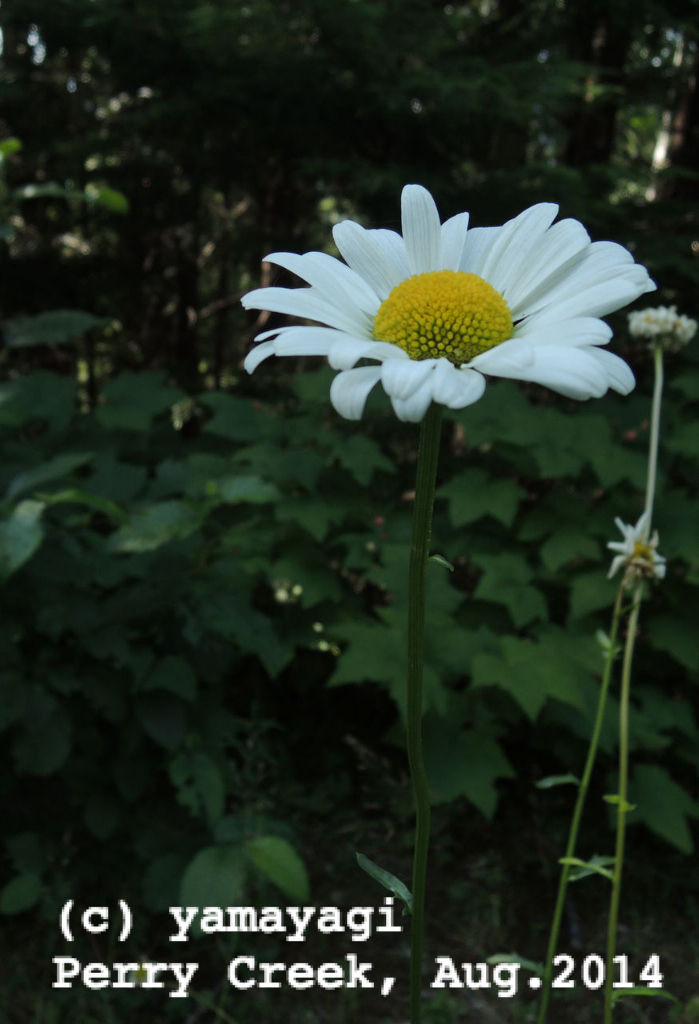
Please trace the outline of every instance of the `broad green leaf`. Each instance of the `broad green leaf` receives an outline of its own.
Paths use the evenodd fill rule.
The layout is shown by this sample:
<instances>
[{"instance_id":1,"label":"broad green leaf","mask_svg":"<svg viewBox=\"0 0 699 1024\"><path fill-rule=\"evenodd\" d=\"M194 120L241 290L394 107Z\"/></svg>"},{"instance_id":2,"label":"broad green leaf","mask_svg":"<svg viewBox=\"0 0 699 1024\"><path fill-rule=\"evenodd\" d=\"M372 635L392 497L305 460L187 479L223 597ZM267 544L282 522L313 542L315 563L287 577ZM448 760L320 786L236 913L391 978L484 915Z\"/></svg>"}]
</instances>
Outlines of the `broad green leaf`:
<instances>
[{"instance_id":1,"label":"broad green leaf","mask_svg":"<svg viewBox=\"0 0 699 1024\"><path fill-rule=\"evenodd\" d=\"M38 875L31 873L18 874L8 882L0 892L0 913L8 915L14 915L30 909L35 906L41 896L42 884L41 879Z\"/></svg>"},{"instance_id":2,"label":"broad green leaf","mask_svg":"<svg viewBox=\"0 0 699 1024\"><path fill-rule=\"evenodd\" d=\"M581 574L574 577L571 583L570 596L570 620L574 621L592 612L605 608L612 609L618 585L618 580L607 580L604 570Z\"/></svg>"},{"instance_id":3,"label":"broad green leaf","mask_svg":"<svg viewBox=\"0 0 699 1024\"><path fill-rule=\"evenodd\" d=\"M629 792L638 809L633 820L643 822L647 827L686 854L690 854L694 848L693 840L687 822L687 817L699 817L699 806L679 784L674 781L665 769L655 765L639 764L634 769Z\"/></svg>"},{"instance_id":4,"label":"broad green leaf","mask_svg":"<svg viewBox=\"0 0 699 1024\"><path fill-rule=\"evenodd\" d=\"M181 906L194 906L200 909L207 907L218 907L223 908L233 905L240 905L245 891L246 868L243 848L238 845L210 846L199 851L188 864L181 881L179 898Z\"/></svg>"},{"instance_id":5,"label":"broad green leaf","mask_svg":"<svg viewBox=\"0 0 699 1024\"><path fill-rule=\"evenodd\" d=\"M22 141L15 137L8 137L0 141L0 160L4 160L22 150Z\"/></svg>"},{"instance_id":6,"label":"broad green leaf","mask_svg":"<svg viewBox=\"0 0 699 1024\"><path fill-rule=\"evenodd\" d=\"M247 475L237 475L235 476L228 476L215 481L215 494L223 501L229 503L235 503L239 502L257 504L273 502L280 498L280 493L277 487L257 476Z\"/></svg>"},{"instance_id":7,"label":"broad green leaf","mask_svg":"<svg viewBox=\"0 0 699 1024\"><path fill-rule=\"evenodd\" d=\"M59 703L56 698L36 684L28 691L22 731L18 733L13 744L13 752L18 772L22 774L45 776L55 773L65 762L69 755L72 743L72 724L67 712Z\"/></svg>"},{"instance_id":8,"label":"broad green leaf","mask_svg":"<svg viewBox=\"0 0 699 1024\"><path fill-rule=\"evenodd\" d=\"M148 674L142 682L140 687L142 691L162 690L167 691L189 702L195 701L197 692L197 680L188 661L184 657L177 655L165 655Z\"/></svg>"},{"instance_id":9,"label":"broad green leaf","mask_svg":"<svg viewBox=\"0 0 699 1024\"><path fill-rule=\"evenodd\" d=\"M426 769L433 803L445 803L464 795L480 810L486 818L491 819L495 811L498 797L496 783L498 779L514 777L514 772L498 743L493 739L473 729L460 729L450 720L431 714L426 716L423 725L423 740Z\"/></svg>"},{"instance_id":10,"label":"broad green leaf","mask_svg":"<svg viewBox=\"0 0 699 1024\"><path fill-rule=\"evenodd\" d=\"M474 598L503 605L507 608L514 624L518 629L537 619L548 619L548 609L542 593L528 582L533 575L523 558L514 554L504 553L493 555L478 554L473 556L473 560L484 572L474 591Z\"/></svg>"},{"instance_id":11,"label":"broad green leaf","mask_svg":"<svg viewBox=\"0 0 699 1024\"><path fill-rule=\"evenodd\" d=\"M11 480L5 496L6 500L11 500L28 491L69 475L92 459L92 453L64 453L19 474Z\"/></svg>"},{"instance_id":12,"label":"broad green leaf","mask_svg":"<svg viewBox=\"0 0 699 1024\"><path fill-rule=\"evenodd\" d=\"M474 468L464 471L440 488L437 492L436 498L446 498L449 503L449 513L452 524L458 528L469 524L487 516L491 516L507 526L511 526L516 515L519 503L523 495L519 487L511 480L494 478L481 469Z\"/></svg>"},{"instance_id":13,"label":"broad green leaf","mask_svg":"<svg viewBox=\"0 0 699 1024\"><path fill-rule=\"evenodd\" d=\"M214 414L204 427L205 432L236 442L256 442L267 436L273 435L277 428L277 417L271 408L264 408L250 399L218 391L220 392L206 392L198 396L197 400Z\"/></svg>"},{"instance_id":14,"label":"broad green leaf","mask_svg":"<svg viewBox=\"0 0 699 1024\"><path fill-rule=\"evenodd\" d=\"M43 502L26 500L19 503L13 510L10 518L0 522L0 580L6 579L27 561L37 550L43 540L43 530L40 519L45 506Z\"/></svg>"},{"instance_id":15,"label":"broad green leaf","mask_svg":"<svg viewBox=\"0 0 699 1024\"><path fill-rule=\"evenodd\" d=\"M540 556L545 567L552 572L556 572L569 562L584 559L597 560L600 556L600 544L576 527L565 526L555 532L545 541L540 550Z\"/></svg>"},{"instance_id":16,"label":"broad green leaf","mask_svg":"<svg viewBox=\"0 0 699 1024\"><path fill-rule=\"evenodd\" d=\"M366 873L403 902L407 912L412 914L412 895L406 885L390 872L382 868L360 852L356 852L356 858L359 865Z\"/></svg>"},{"instance_id":17,"label":"broad green leaf","mask_svg":"<svg viewBox=\"0 0 699 1024\"><path fill-rule=\"evenodd\" d=\"M7 346L11 348L20 348L52 344L66 344L78 339L89 331L108 326L112 321L108 318L100 317L78 310L53 310L39 315L19 317L8 320L3 324L3 332Z\"/></svg>"},{"instance_id":18,"label":"broad green leaf","mask_svg":"<svg viewBox=\"0 0 699 1024\"><path fill-rule=\"evenodd\" d=\"M145 431L149 428L154 417L170 409L173 404L184 397L183 392L169 385L165 373L158 371L142 371L138 372L124 372L108 381L103 390L104 404L100 405L95 414L99 423L105 428L139 431Z\"/></svg>"},{"instance_id":19,"label":"broad green leaf","mask_svg":"<svg viewBox=\"0 0 699 1024\"><path fill-rule=\"evenodd\" d=\"M74 414L77 384L73 378L45 371L36 371L11 381L0 383L0 426L19 427L38 421L44 421L57 431L63 429Z\"/></svg>"},{"instance_id":20,"label":"broad green leaf","mask_svg":"<svg viewBox=\"0 0 699 1024\"><path fill-rule=\"evenodd\" d=\"M147 734L160 745L171 750L180 745L186 730L186 719L181 701L171 695L158 692L144 694L138 698L136 706L137 717L142 727Z\"/></svg>"},{"instance_id":21,"label":"broad green leaf","mask_svg":"<svg viewBox=\"0 0 699 1024\"><path fill-rule=\"evenodd\" d=\"M173 539L187 537L200 526L203 511L186 502L173 500L159 503L137 510L129 522L120 527L109 539L108 547L110 551L126 553L140 553L154 550Z\"/></svg>"},{"instance_id":22,"label":"broad green leaf","mask_svg":"<svg viewBox=\"0 0 699 1024\"><path fill-rule=\"evenodd\" d=\"M296 851L287 840L276 836L257 836L246 841L244 845L245 853L255 868L278 887L290 899L307 904L309 897L309 883L305 865Z\"/></svg>"},{"instance_id":23,"label":"broad green leaf","mask_svg":"<svg viewBox=\"0 0 699 1024\"><path fill-rule=\"evenodd\" d=\"M339 442L334 448L335 457L342 467L348 470L361 486L367 486L377 470L392 474L396 472L396 465L383 454L377 443L363 433L356 433L346 437L342 437Z\"/></svg>"}]
</instances>

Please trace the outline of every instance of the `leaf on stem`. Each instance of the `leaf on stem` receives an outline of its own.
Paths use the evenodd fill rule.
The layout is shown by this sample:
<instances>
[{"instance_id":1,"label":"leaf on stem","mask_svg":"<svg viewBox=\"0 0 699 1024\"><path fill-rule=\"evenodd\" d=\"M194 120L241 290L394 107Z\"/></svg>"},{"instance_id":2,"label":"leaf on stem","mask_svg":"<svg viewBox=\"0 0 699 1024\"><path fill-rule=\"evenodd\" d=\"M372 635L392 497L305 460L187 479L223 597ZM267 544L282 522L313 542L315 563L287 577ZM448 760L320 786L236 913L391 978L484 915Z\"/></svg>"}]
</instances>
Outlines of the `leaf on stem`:
<instances>
[{"instance_id":1,"label":"leaf on stem","mask_svg":"<svg viewBox=\"0 0 699 1024\"><path fill-rule=\"evenodd\" d=\"M376 864L360 852L356 852L356 858L359 865L365 872L404 902L405 908L405 912L412 913L412 895L406 886L394 875Z\"/></svg>"}]
</instances>

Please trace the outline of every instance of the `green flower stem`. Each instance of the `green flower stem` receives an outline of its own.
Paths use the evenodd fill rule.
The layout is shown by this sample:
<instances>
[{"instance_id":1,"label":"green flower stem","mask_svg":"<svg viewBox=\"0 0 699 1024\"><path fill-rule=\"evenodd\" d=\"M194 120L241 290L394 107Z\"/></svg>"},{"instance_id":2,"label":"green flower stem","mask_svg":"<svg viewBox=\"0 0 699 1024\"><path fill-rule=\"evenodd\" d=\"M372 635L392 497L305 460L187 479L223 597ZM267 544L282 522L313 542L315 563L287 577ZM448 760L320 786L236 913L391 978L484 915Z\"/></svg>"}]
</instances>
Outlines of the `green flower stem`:
<instances>
[{"instance_id":1,"label":"green flower stem","mask_svg":"<svg viewBox=\"0 0 699 1024\"><path fill-rule=\"evenodd\" d=\"M423 758L422 737L422 688L426 569L428 560L438 458L441 421L441 406L431 404L421 424L418 457L409 576L407 727L407 747L416 813L412 884L411 971L410 994L411 1024L421 1024L421 982L424 928L425 885L430 827L430 802Z\"/></svg>"},{"instance_id":2,"label":"green flower stem","mask_svg":"<svg viewBox=\"0 0 699 1024\"><path fill-rule=\"evenodd\" d=\"M642 583L638 582L635 589L632 608L628 621L623 660L619 717L619 781L616 842L608 927L605 982L604 1024L612 1024L613 1010L613 973L616 944L617 924L623 866L626 819L628 808L627 796L628 792L628 751L629 745L628 726L631 672L642 594Z\"/></svg>"},{"instance_id":3,"label":"green flower stem","mask_svg":"<svg viewBox=\"0 0 699 1024\"><path fill-rule=\"evenodd\" d=\"M658 451L660 427L660 414L663 385L663 349L661 344L655 344L654 349L654 387L652 403L649 447L648 468L645 501L645 510L649 513L643 539L647 540L650 534L652 516L656 485Z\"/></svg>"},{"instance_id":4,"label":"green flower stem","mask_svg":"<svg viewBox=\"0 0 699 1024\"><path fill-rule=\"evenodd\" d=\"M615 654L616 640L619 625L622 614L623 584L620 584L616 595L609 637L609 646L605 661L595 720L582 778L580 782L564 856L566 859L574 856L583 811L597 752L604 716ZM556 953L568 882L571 868L571 864L562 864L556 902L549 937L545 963L542 992L537 1024L545 1024L551 991L553 968L553 960Z\"/></svg>"}]
</instances>

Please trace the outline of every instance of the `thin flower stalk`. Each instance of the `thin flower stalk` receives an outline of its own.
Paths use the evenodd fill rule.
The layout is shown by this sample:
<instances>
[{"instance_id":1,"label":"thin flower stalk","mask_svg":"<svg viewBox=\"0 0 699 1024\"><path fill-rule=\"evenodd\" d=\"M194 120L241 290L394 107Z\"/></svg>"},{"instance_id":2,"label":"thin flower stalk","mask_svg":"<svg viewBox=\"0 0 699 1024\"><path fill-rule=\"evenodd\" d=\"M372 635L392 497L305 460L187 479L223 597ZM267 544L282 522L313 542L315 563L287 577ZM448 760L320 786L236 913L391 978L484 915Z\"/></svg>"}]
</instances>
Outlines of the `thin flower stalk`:
<instances>
[{"instance_id":1,"label":"thin flower stalk","mask_svg":"<svg viewBox=\"0 0 699 1024\"><path fill-rule=\"evenodd\" d=\"M421 423L409 572L408 665L407 698L407 749L416 811L412 883L410 1014L411 1024L421 1024L421 983L424 937L424 913L427 863L431 815L428 787L424 764L422 741L422 691L426 571L429 552L441 424L441 408L433 403Z\"/></svg>"},{"instance_id":2,"label":"thin flower stalk","mask_svg":"<svg viewBox=\"0 0 699 1024\"><path fill-rule=\"evenodd\" d=\"M663 367L663 348L661 344L656 344L653 351L654 361L654 386L651 416L648 468L644 511L647 512L644 541L649 538L656 486L658 450L660 429L660 414L664 376Z\"/></svg>"},{"instance_id":3,"label":"thin flower stalk","mask_svg":"<svg viewBox=\"0 0 699 1024\"><path fill-rule=\"evenodd\" d=\"M640 579L634 592L631 612L629 617L623 658L619 720L619 781L615 854L608 925L605 978L604 1024L612 1024L614 1001L613 975L618 916L623 868L625 840L626 819L629 808L628 799L628 768L629 734L628 726L630 695L631 672L643 587Z\"/></svg>"},{"instance_id":4,"label":"thin flower stalk","mask_svg":"<svg viewBox=\"0 0 699 1024\"><path fill-rule=\"evenodd\" d=\"M621 583L618 588L614 607L594 725L589 745L583 773L579 786L564 856L566 861L575 856L579 829L598 748L606 706L616 648L616 640L623 611L622 606L624 587ZM571 863L564 863L561 867L557 897L550 932L545 963L541 1001L536 1024L545 1024L550 997L553 971L553 959L556 953L571 867Z\"/></svg>"}]
</instances>

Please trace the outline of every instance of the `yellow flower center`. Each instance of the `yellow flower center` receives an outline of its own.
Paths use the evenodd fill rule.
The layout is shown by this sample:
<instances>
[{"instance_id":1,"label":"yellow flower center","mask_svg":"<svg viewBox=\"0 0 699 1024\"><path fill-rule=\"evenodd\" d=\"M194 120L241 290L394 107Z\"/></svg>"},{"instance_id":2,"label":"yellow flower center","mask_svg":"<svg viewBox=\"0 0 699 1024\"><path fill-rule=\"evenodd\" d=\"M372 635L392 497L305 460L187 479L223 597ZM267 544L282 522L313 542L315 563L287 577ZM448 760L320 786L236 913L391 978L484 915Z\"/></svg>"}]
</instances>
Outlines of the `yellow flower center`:
<instances>
[{"instance_id":1,"label":"yellow flower center","mask_svg":"<svg viewBox=\"0 0 699 1024\"><path fill-rule=\"evenodd\" d=\"M397 285L381 305L375 317L373 332L375 339L392 343L403 348L413 360L444 357L458 366L510 338L513 326L510 311L503 297L489 284L475 274L448 270L415 274Z\"/></svg>"},{"instance_id":2,"label":"yellow flower center","mask_svg":"<svg viewBox=\"0 0 699 1024\"><path fill-rule=\"evenodd\" d=\"M651 548L646 544L638 541L634 543L633 555L633 559L644 560L653 564L653 554Z\"/></svg>"}]
</instances>

